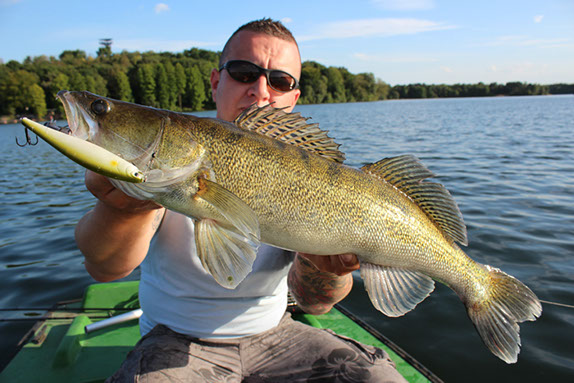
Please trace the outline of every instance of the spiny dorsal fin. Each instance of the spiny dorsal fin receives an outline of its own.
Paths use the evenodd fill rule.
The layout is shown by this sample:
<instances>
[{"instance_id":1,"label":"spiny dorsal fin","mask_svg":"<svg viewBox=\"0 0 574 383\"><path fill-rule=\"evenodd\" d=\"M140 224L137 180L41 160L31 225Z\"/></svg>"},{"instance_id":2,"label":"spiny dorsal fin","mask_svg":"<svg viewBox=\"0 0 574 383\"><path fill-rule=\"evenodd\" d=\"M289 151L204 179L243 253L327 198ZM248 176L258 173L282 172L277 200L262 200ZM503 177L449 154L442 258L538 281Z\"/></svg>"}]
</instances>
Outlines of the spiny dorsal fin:
<instances>
[{"instance_id":1,"label":"spiny dorsal fin","mask_svg":"<svg viewBox=\"0 0 574 383\"><path fill-rule=\"evenodd\" d=\"M293 145L331 160L342 163L345 159L344 153L338 150L340 145L335 143L333 139L327 136L328 132L320 129L317 124L307 124L307 119L302 117L299 113L287 113L281 109L275 108L270 105L259 107L253 104L236 118L234 122L238 127L258 133L281 141L287 144Z\"/></svg>"},{"instance_id":2,"label":"spiny dorsal fin","mask_svg":"<svg viewBox=\"0 0 574 383\"><path fill-rule=\"evenodd\" d=\"M365 172L376 176L385 180L407 195L412 200L428 215L449 238L467 246L467 236L466 227L459 209L453 198L445 187L441 184L429 182L422 182L425 178L434 177L433 173L422 164L416 157L409 155L383 159L373 164L364 165L361 169Z\"/></svg>"}]
</instances>

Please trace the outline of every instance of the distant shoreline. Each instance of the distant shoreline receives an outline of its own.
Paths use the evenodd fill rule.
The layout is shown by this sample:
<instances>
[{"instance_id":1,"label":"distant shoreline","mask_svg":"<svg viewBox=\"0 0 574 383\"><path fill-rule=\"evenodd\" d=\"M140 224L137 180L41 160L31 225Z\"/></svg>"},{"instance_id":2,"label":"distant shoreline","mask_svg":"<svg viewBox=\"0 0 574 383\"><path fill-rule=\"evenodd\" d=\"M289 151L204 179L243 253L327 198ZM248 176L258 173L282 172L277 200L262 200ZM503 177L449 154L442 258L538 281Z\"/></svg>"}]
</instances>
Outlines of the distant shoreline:
<instances>
[{"instance_id":1,"label":"distant shoreline","mask_svg":"<svg viewBox=\"0 0 574 383\"><path fill-rule=\"evenodd\" d=\"M566 95L574 96L574 93L564 93L562 94L551 94L529 95L505 95L483 96L476 96L466 97L462 96L456 97L440 97L414 98L408 98L390 99L369 101L365 101L343 102L346 103L372 102L389 101L412 100L419 100L424 99L428 100L433 99L455 99L453 98L462 99L478 98L515 97L527 97L550 96L568 96ZM28 114L29 115L11 116L0 116L0 125L18 124L20 119L25 117L37 122L46 122L50 119L42 118L38 118L35 116ZM67 117L52 112L53 117L52 121L65 121ZM314 105L339 104L335 102L330 103L310 104L296 104L299 105ZM182 112L185 113L195 113L193 112ZM206 112L204 110L196 112Z\"/></svg>"}]
</instances>

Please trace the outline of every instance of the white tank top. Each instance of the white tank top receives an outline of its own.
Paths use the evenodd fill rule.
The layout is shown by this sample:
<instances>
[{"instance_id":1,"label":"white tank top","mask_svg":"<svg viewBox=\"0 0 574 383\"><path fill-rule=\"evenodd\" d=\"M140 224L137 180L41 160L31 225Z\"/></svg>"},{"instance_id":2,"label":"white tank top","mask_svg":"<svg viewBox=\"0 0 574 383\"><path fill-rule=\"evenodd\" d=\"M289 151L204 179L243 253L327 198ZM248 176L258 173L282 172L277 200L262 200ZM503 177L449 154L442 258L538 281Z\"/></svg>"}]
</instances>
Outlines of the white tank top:
<instances>
[{"instance_id":1,"label":"white tank top","mask_svg":"<svg viewBox=\"0 0 574 383\"><path fill-rule=\"evenodd\" d=\"M143 336L158 324L162 324L177 332L199 338L233 338L257 334L275 327L281 319L285 311L287 303L287 275L294 258L292 253L265 245L261 245L251 273L233 291L222 287L204 269L196 253L193 220L175 212L167 211L160 228L152 240L149 251L141 266L141 278L139 290L140 303L144 313L140 320L140 329Z\"/></svg>"}]
</instances>

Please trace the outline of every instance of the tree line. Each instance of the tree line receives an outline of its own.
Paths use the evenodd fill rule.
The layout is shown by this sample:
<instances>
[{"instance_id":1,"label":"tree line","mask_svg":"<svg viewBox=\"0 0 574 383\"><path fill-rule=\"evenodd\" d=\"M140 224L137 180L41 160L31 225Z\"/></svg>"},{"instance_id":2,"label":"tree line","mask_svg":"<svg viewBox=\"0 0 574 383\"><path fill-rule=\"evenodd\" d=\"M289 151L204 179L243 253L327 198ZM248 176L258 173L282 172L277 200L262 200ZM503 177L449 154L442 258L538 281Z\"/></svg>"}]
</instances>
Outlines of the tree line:
<instances>
[{"instance_id":1,"label":"tree line","mask_svg":"<svg viewBox=\"0 0 574 383\"><path fill-rule=\"evenodd\" d=\"M218 66L220 52L216 52L194 48L179 53L161 52L130 52L112 53L110 47L101 47L94 58L81 50L66 50L58 58L45 56L27 57L23 62L13 61L0 64L0 116L17 117L25 115L42 119L49 117L61 118L64 109L55 96L59 90L86 90L107 97L170 110L191 111L209 110L216 108L211 97L210 76L211 70ZM391 99L449 97L470 97L559 94L574 93L574 84L561 84L545 85L511 82L504 84L469 84L439 85L415 84L391 86L380 79L376 79L372 73L353 74L343 67L327 67L311 60L303 63L300 83L301 95L300 104L309 104L372 101Z\"/></svg>"}]
</instances>

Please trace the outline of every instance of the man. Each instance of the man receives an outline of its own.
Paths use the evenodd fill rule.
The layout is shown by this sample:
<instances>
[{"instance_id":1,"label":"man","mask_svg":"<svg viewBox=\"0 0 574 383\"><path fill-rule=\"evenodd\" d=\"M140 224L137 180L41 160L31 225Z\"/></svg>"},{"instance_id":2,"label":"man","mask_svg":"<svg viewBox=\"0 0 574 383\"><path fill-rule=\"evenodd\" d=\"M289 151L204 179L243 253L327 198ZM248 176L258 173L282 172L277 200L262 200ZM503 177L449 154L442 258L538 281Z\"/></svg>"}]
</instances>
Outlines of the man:
<instances>
[{"instance_id":1,"label":"man","mask_svg":"<svg viewBox=\"0 0 574 383\"><path fill-rule=\"evenodd\" d=\"M144 313L140 321L143 337L111 381L117 381L262 382L333 381L339 376L345 381L372 382L403 380L383 351L346 340L325 331L311 328L294 321L285 313L288 285L302 309L315 315L326 312L349 293L352 285L351 272L359 267L355 255L317 256L291 253L265 245L261 246L251 272L234 291L222 288L204 270L195 252L193 224L190 218L166 210L152 202L132 199L113 187L105 177L87 171L86 186L98 199L95 208L81 219L76 229L76 240L86 259L86 269L98 281L110 281L126 276L141 264L140 300ZM245 25L235 32L224 47L219 69L214 69L211 75L213 98L217 106L217 118L230 121L254 102L260 106L270 104L291 111L301 94L296 84L302 70L298 47L292 35L281 23L263 19Z\"/></svg>"}]
</instances>

